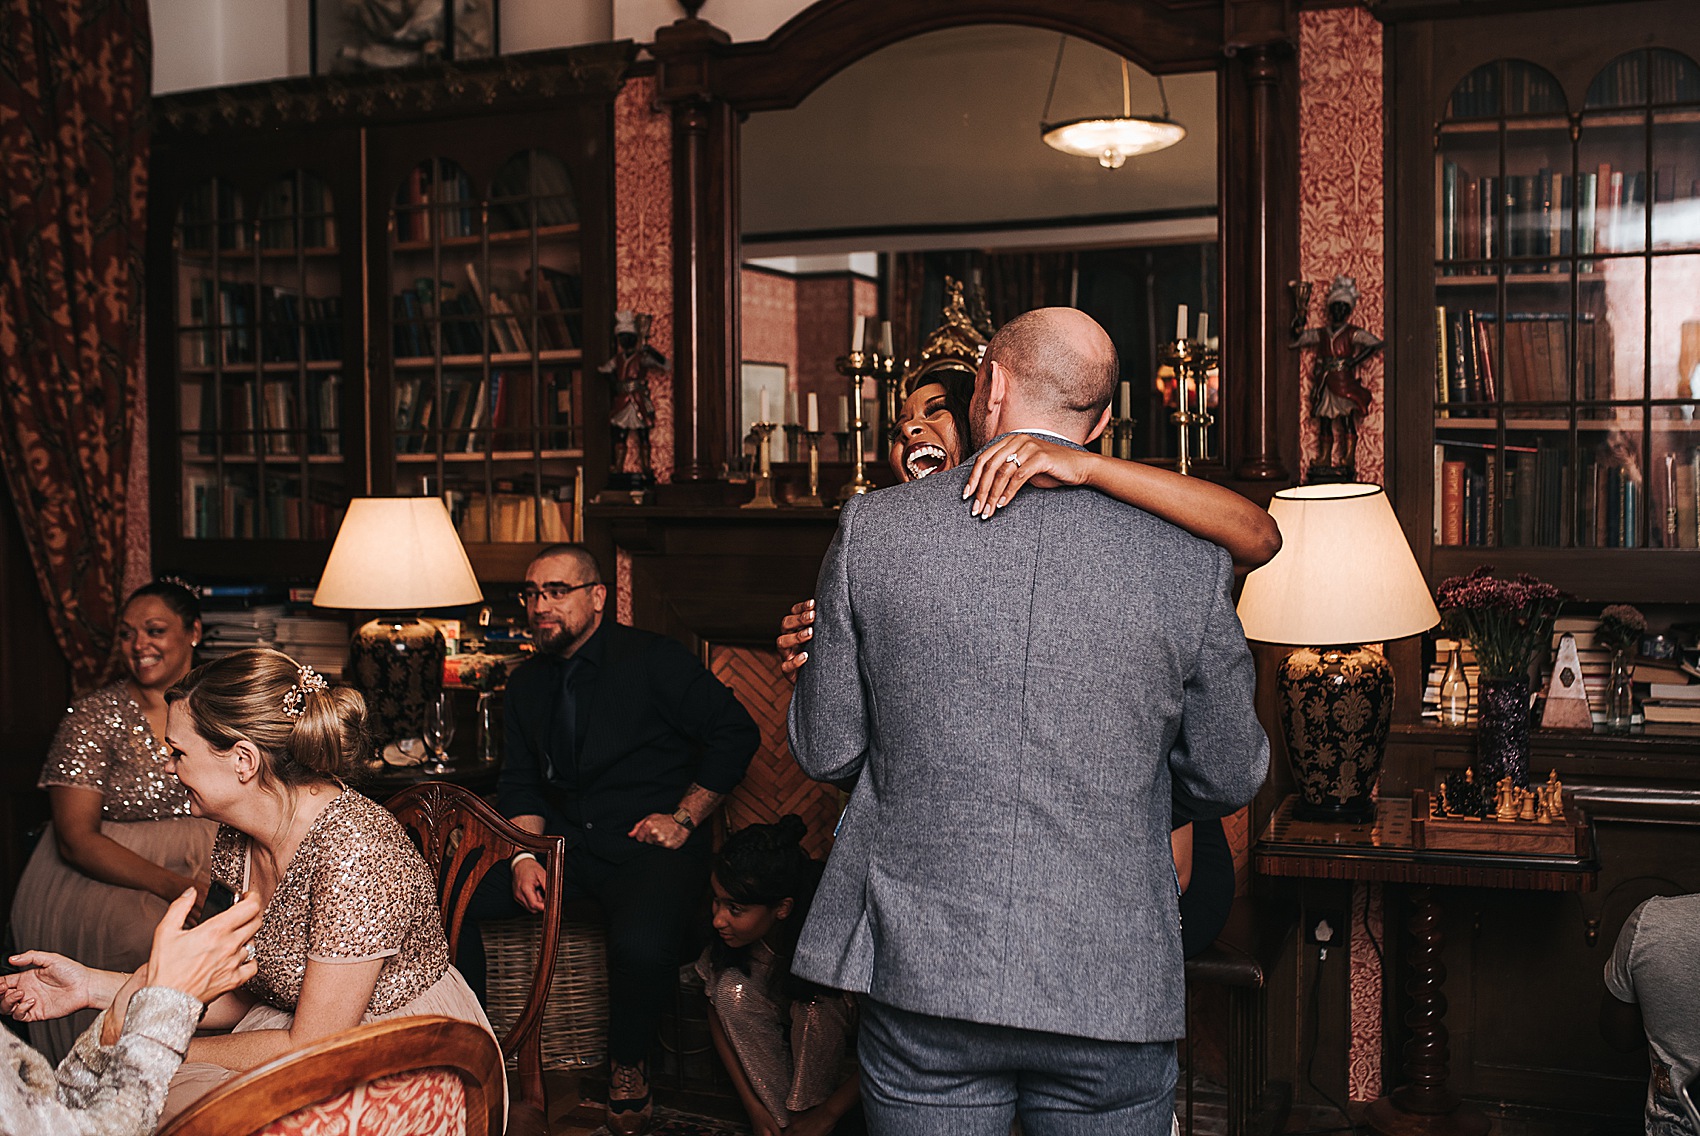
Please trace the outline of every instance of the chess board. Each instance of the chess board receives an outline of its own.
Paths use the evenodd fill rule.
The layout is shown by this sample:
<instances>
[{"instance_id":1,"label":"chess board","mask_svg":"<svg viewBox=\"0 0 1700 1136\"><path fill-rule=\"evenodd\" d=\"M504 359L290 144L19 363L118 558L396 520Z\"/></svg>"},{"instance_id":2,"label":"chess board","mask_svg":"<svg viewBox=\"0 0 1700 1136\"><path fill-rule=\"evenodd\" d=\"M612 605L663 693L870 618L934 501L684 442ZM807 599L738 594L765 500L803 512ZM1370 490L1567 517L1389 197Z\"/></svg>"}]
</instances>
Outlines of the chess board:
<instances>
[{"instance_id":1,"label":"chess board","mask_svg":"<svg viewBox=\"0 0 1700 1136\"><path fill-rule=\"evenodd\" d=\"M1587 856L1592 846L1588 832L1588 822L1567 793L1564 797L1564 820L1541 823L1536 821L1433 817L1429 792L1417 788L1412 794L1411 831L1412 848L1423 850L1473 851L1542 856Z\"/></svg>"}]
</instances>

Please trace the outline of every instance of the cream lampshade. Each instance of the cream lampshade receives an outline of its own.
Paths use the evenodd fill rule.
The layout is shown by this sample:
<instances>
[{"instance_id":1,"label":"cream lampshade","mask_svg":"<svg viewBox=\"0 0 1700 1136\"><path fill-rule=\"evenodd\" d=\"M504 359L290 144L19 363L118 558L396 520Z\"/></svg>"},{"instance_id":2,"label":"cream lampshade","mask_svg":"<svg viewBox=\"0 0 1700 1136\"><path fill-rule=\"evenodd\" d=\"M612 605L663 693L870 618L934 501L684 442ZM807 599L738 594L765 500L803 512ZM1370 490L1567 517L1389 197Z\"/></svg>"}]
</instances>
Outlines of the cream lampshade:
<instances>
[{"instance_id":1,"label":"cream lampshade","mask_svg":"<svg viewBox=\"0 0 1700 1136\"><path fill-rule=\"evenodd\" d=\"M1278 669L1278 701L1288 748L1302 795L1294 814L1301 819L1356 823L1374 819L1373 791L1379 775L1392 713L1394 672L1379 651L1365 646L1420 633L1439 623L1439 613L1382 488L1373 484L1326 484L1278 491L1269 508L1282 534L1282 549L1268 564L1248 575L1237 610L1248 639L1295 647Z\"/></svg>"},{"instance_id":2,"label":"cream lampshade","mask_svg":"<svg viewBox=\"0 0 1700 1136\"><path fill-rule=\"evenodd\" d=\"M315 593L314 606L383 612L358 630L351 643L348 677L367 699L370 726L379 743L422 734L426 709L441 695L446 643L436 627L409 614L420 610L481 602L483 594L451 519L440 497L360 498L351 501Z\"/></svg>"}]
</instances>

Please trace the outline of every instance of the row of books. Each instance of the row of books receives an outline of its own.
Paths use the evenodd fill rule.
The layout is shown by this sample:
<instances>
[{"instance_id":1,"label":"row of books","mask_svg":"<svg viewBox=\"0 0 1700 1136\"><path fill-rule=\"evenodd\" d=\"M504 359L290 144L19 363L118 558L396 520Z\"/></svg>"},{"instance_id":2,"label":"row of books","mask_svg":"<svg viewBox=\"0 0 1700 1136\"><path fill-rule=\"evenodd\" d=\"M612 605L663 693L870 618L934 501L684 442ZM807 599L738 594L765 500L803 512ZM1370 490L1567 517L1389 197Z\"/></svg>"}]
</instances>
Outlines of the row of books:
<instances>
[{"instance_id":1,"label":"row of books","mask_svg":"<svg viewBox=\"0 0 1700 1136\"><path fill-rule=\"evenodd\" d=\"M211 252L216 234L216 247L223 252L248 249L250 244L245 202L237 186L222 180L215 180L195 187L185 194L179 216L181 248L187 252Z\"/></svg>"},{"instance_id":2,"label":"row of books","mask_svg":"<svg viewBox=\"0 0 1700 1136\"><path fill-rule=\"evenodd\" d=\"M1655 50L1644 56L1638 52L1620 58L1599 73L1591 82L1586 101L1587 109L1610 108L1643 105L1649 101L1654 105L1700 102L1700 75L1685 57L1671 51Z\"/></svg>"},{"instance_id":3,"label":"row of books","mask_svg":"<svg viewBox=\"0 0 1700 1136\"><path fill-rule=\"evenodd\" d=\"M341 375L315 371L305 376L305 413L301 406L302 391L295 376L268 378L257 386L249 376L228 382L186 381L179 385L182 428L195 433L198 453L213 455L221 443L226 455L300 456L303 444L307 454L340 454Z\"/></svg>"},{"instance_id":4,"label":"row of books","mask_svg":"<svg viewBox=\"0 0 1700 1136\"><path fill-rule=\"evenodd\" d=\"M457 530L464 542L532 542L559 543L574 540L574 502L546 496L540 499L525 493L500 491L488 496L482 493L459 495L451 494Z\"/></svg>"},{"instance_id":5,"label":"row of books","mask_svg":"<svg viewBox=\"0 0 1700 1136\"><path fill-rule=\"evenodd\" d=\"M422 277L394 297L394 348L398 358L432 357L440 350L445 355L481 355L488 346L498 354L523 354L533 350L569 350L577 348L582 338L582 284L580 276L547 266L524 273L522 286L512 286L498 276L505 286L486 288L474 263L463 266L468 290L462 291L451 281Z\"/></svg>"},{"instance_id":6,"label":"row of books","mask_svg":"<svg viewBox=\"0 0 1700 1136\"><path fill-rule=\"evenodd\" d=\"M476 200L467 174L451 161L436 159L416 165L399 187L396 196L396 240L403 242L422 242L431 238L431 216L437 217L438 236L444 239L471 236L476 232Z\"/></svg>"},{"instance_id":7,"label":"row of books","mask_svg":"<svg viewBox=\"0 0 1700 1136\"><path fill-rule=\"evenodd\" d=\"M1561 90L1549 74L1521 61L1509 61L1478 67L1462 79L1453 90L1447 109L1447 117L1457 119L1545 113L1564 113L1567 107Z\"/></svg>"},{"instance_id":8,"label":"row of books","mask_svg":"<svg viewBox=\"0 0 1700 1136\"><path fill-rule=\"evenodd\" d=\"M500 232L531 228L533 223L528 210L528 197L535 203L537 226L570 225L578 220L576 202L565 167L557 157L540 151L533 151L504 165L497 173L491 184L492 212L492 228Z\"/></svg>"},{"instance_id":9,"label":"row of books","mask_svg":"<svg viewBox=\"0 0 1700 1136\"><path fill-rule=\"evenodd\" d=\"M530 154L506 163L498 172L490 186L490 214L492 231L511 231L571 224L577 221L576 203L564 165L550 155ZM395 200L397 240L404 243L430 240L432 215L437 216L437 234L441 240L476 236L477 199L466 172L449 160L438 159L417 165L398 188Z\"/></svg>"},{"instance_id":10,"label":"row of books","mask_svg":"<svg viewBox=\"0 0 1700 1136\"><path fill-rule=\"evenodd\" d=\"M186 367L285 362L336 360L342 356L342 305L340 296L299 296L295 291L276 286L216 280L208 277L192 277L188 282L188 328L206 330L185 335L182 362Z\"/></svg>"},{"instance_id":11,"label":"row of books","mask_svg":"<svg viewBox=\"0 0 1700 1136\"><path fill-rule=\"evenodd\" d=\"M534 426L544 428L543 448L566 447L575 421L573 371L553 368L543 371L537 384L529 370L501 369L485 375L475 371L443 373L440 405L436 378L425 374L397 379L395 386L395 420L398 453L435 452L435 439L440 433L444 452L481 453L486 439L495 451L533 448Z\"/></svg>"},{"instance_id":12,"label":"row of books","mask_svg":"<svg viewBox=\"0 0 1700 1136\"><path fill-rule=\"evenodd\" d=\"M303 172L274 181L261 198L258 214L260 246L265 249L332 249L338 244L333 198L328 185L315 175Z\"/></svg>"},{"instance_id":13,"label":"row of books","mask_svg":"<svg viewBox=\"0 0 1700 1136\"><path fill-rule=\"evenodd\" d=\"M1643 517L1651 510L1647 539L1654 548L1700 548L1700 446L1658 453L1649 486L1632 459L1603 445L1582 452L1573 477L1567 447L1552 445L1506 449L1502 463L1499 451L1437 442L1435 449L1435 540L1442 545L1483 547L1487 546L1641 548Z\"/></svg>"},{"instance_id":14,"label":"row of books","mask_svg":"<svg viewBox=\"0 0 1700 1136\"><path fill-rule=\"evenodd\" d=\"M339 489L317 484L305 498L296 479L266 478L264 492L258 492L254 483L226 476L221 482L209 470L186 469L183 488L184 536L196 539L302 539L329 540L335 534L346 509L346 499Z\"/></svg>"},{"instance_id":15,"label":"row of books","mask_svg":"<svg viewBox=\"0 0 1700 1136\"><path fill-rule=\"evenodd\" d=\"M1570 175L1544 168L1533 174L1488 175L1475 178L1456 161L1446 160L1442 164L1440 258L1450 262L1487 261L1502 258L1559 258L1638 250L1644 246L1647 197L1646 175L1641 171L1614 170L1609 163L1601 163L1595 171ZM1652 196L1655 203L1677 201L1678 176L1674 165L1666 165L1654 170ZM1520 266L1519 271L1542 273L1567 271L1566 265L1548 262ZM1684 200L1700 197L1700 181L1689 180L1682 188ZM1442 275L1480 271L1448 264ZM1595 270L1591 261L1580 265L1583 272Z\"/></svg>"},{"instance_id":16,"label":"row of books","mask_svg":"<svg viewBox=\"0 0 1700 1136\"><path fill-rule=\"evenodd\" d=\"M1590 313L1569 314L1542 312L1510 312L1504 318L1502 349L1496 353L1495 341L1501 321L1496 313L1436 306L1435 397L1438 417L1490 417L1491 411L1462 404L1499 402L1566 402L1571 400L1570 339L1574 330L1577 357L1575 398L1584 401L1610 398L1613 351L1610 321Z\"/></svg>"}]
</instances>

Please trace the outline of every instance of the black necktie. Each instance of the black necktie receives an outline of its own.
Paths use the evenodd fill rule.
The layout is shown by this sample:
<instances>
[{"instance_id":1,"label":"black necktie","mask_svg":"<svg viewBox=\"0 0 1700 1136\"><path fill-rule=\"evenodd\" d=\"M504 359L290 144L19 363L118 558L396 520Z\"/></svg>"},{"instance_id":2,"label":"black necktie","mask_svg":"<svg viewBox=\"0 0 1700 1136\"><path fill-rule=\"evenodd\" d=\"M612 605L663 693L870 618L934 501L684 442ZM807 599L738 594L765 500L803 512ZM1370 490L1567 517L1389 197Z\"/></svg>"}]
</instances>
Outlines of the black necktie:
<instances>
[{"instance_id":1,"label":"black necktie","mask_svg":"<svg viewBox=\"0 0 1700 1136\"><path fill-rule=\"evenodd\" d=\"M576 787L577 754L576 723L576 700L573 684L580 660L576 656L560 660L556 708L553 720L549 749L546 759L548 766L546 774L551 782L565 785L570 770L574 784L567 787Z\"/></svg>"}]
</instances>

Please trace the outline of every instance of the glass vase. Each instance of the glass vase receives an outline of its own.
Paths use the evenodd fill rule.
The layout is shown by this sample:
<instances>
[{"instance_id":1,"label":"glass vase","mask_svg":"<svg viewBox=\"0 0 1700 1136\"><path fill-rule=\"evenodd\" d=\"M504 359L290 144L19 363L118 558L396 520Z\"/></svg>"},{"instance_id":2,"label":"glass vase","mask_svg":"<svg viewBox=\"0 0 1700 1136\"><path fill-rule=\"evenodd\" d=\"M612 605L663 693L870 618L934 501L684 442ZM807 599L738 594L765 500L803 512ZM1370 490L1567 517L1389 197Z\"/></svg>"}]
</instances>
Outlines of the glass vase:
<instances>
[{"instance_id":1,"label":"glass vase","mask_svg":"<svg viewBox=\"0 0 1700 1136\"><path fill-rule=\"evenodd\" d=\"M1465 725L1468 718L1471 691L1461 660L1462 651L1455 647L1450 654L1448 664L1439 684L1439 720L1442 725L1458 727Z\"/></svg>"},{"instance_id":2,"label":"glass vase","mask_svg":"<svg viewBox=\"0 0 1700 1136\"><path fill-rule=\"evenodd\" d=\"M502 723L494 692L484 691L479 693L476 706L476 756L479 761L490 764L499 763L502 755Z\"/></svg>"},{"instance_id":3,"label":"glass vase","mask_svg":"<svg viewBox=\"0 0 1700 1136\"><path fill-rule=\"evenodd\" d=\"M1485 676L1480 679L1477 694L1477 734L1476 779L1489 793L1504 777L1510 777L1515 786L1526 788L1529 782L1529 730L1530 708L1529 685L1526 677L1490 678Z\"/></svg>"},{"instance_id":4,"label":"glass vase","mask_svg":"<svg viewBox=\"0 0 1700 1136\"><path fill-rule=\"evenodd\" d=\"M1633 682L1634 668L1627 651L1619 648L1613 656L1606 698L1606 724L1608 729L1625 733L1630 729L1633 713Z\"/></svg>"}]
</instances>

